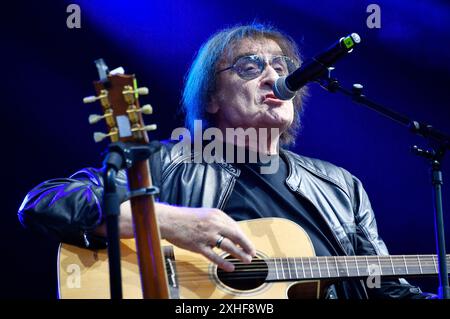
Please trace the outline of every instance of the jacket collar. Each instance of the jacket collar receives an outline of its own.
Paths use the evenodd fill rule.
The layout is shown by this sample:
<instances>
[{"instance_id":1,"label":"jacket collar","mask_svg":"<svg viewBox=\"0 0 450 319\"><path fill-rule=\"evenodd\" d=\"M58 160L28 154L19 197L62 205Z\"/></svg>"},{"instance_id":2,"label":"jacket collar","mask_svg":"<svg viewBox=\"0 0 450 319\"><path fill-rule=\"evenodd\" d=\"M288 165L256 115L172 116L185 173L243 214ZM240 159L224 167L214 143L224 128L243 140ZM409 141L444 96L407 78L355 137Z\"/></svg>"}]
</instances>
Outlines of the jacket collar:
<instances>
[{"instance_id":1,"label":"jacket collar","mask_svg":"<svg viewBox=\"0 0 450 319\"><path fill-rule=\"evenodd\" d=\"M336 174L336 170L334 169L330 170L329 168L330 164L324 161L319 160L306 157L296 154L290 151L284 149L280 149L280 155L286 160L289 169L289 173L286 182L289 187L294 191L298 190L301 185L301 178L302 176L301 169L304 169L316 176L333 184L340 188L344 192L349 196L348 192L348 188L342 184L341 179Z\"/></svg>"}]
</instances>

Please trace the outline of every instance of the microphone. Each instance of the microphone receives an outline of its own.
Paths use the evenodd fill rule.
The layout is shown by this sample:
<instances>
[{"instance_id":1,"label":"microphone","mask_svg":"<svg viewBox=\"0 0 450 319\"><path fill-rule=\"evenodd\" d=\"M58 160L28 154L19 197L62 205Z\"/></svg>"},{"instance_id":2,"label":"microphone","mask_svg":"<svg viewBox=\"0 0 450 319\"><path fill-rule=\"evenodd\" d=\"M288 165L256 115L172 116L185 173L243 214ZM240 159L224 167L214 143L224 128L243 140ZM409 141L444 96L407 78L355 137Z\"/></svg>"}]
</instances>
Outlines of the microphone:
<instances>
[{"instance_id":1,"label":"microphone","mask_svg":"<svg viewBox=\"0 0 450 319\"><path fill-rule=\"evenodd\" d=\"M319 77L333 64L340 58L352 51L355 46L361 42L361 39L358 34L353 33L345 37L343 37L337 42L324 51L308 61L292 73L290 75L278 78L273 87L274 96L282 100L288 100L293 98L298 90L302 88L307 82L315 80Z\"/></svg>"}]
</instances>

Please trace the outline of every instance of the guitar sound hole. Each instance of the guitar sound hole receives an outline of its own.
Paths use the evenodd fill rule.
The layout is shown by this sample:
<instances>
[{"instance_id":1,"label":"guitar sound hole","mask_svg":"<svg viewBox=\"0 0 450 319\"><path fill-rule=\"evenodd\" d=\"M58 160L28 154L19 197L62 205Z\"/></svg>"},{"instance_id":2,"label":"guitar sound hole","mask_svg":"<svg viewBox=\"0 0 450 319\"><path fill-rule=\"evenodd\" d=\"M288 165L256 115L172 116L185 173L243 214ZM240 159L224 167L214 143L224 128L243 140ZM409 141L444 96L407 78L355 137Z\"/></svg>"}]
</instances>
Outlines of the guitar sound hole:
<instances>
[{"instance_id":1,"label":"guitar sound hole","mask_svg":"<svg viewBox=\"0 0 450 319\"><path fill-rule=\"evenodd\" d=\"M250 264L245 264L231 256L225 258L234 264L235 268L234 272L226 272L218 268L217 273L219 279L224 285L228 286L237 290L251 290L256 288L260 286L265 283L268 273L268 269L267 265L264 260L255 256Z\"/></svg>"}]
</instances>

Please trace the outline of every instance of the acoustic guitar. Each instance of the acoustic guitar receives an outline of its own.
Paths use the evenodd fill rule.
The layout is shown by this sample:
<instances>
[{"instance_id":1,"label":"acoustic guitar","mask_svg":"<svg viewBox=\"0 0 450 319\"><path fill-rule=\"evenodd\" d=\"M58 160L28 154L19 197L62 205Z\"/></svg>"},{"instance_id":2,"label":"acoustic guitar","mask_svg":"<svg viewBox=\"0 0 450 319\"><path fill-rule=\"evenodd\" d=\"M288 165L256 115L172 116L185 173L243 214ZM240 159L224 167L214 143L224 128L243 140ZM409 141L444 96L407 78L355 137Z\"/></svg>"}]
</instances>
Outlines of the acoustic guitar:
<instances>
[{"instance_id":1,"label":"acoustic guitar","mask_svg":"<svg viewBox=\"0 0 450 319\"><path fill-rule=\"evenodd\" d=\"M215 298L220 299L231 298L264 298L272 299L287 298L320 298L329 284L338 280L353 278L358 278L368 281L378 276L399 277L434 275L438 273L437 255L348 256L336 256L316 257L312 243L305 231L294 222L279 218L264 218L239 222L241 228L257 247L257 255L250 264L244 264L225 253L222 255L235 264L235 272L224 272L200 254L181 249L162 240L167 277L171 298ZM61 243L58 259L59 298L109 298L108 261L106 250L91 250ZM142 298L142 293L134 239L121 239L121 249L124 298Z\"/></svg>"}]
</instances>

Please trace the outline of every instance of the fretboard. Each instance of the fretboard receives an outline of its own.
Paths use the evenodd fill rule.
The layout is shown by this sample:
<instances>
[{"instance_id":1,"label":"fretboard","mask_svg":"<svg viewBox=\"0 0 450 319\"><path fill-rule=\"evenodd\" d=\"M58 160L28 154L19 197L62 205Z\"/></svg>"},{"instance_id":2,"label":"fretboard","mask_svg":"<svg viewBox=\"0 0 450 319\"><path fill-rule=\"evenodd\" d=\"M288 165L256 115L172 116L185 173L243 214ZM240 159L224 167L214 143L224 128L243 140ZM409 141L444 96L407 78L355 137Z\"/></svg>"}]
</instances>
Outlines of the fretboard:
<instances>
[{"instance_id":1,"label":"fretboard","mask_svg":"<svg viewBox=\"0 0 450 319\"><path fill-rule=\"evenodd\" d=\"M310 279L330 279L354 277L383 276L405 276L430 275L438 273L438 259L436 255L394 255L390 256L345 256L286 258L278 258L264 259L268 266L268 272L267 281L276 281ZM447 255L447 264L450 264L450 255Z\"/></svg>"}]
</instances>

